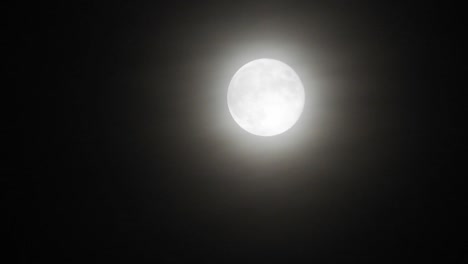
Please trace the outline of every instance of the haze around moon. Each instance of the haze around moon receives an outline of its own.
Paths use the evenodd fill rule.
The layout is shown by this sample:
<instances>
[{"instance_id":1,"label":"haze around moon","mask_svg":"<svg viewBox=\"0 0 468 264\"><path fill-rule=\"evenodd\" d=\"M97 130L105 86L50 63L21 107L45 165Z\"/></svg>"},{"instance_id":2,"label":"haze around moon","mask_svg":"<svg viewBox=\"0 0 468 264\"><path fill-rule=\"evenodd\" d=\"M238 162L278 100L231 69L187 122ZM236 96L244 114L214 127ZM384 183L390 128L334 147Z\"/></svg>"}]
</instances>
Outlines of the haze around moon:
<instances>
[{"instance_id":1,"label":"haze around moon","mask_svg":"<svg viewBox=\"0 0 468 264\"><path fill-rule=\"evenodd\" d=\"M249 133L259 136L273 136L281 134L290 129L297 121L301 115L304 107L305 99L305 94L303 85L299 77L291 67L281 61L263 58L252 61L241 67L234 75L229 85L227 96L227 101L230 113L238 125Z\"/></svg>"}]
</instances>

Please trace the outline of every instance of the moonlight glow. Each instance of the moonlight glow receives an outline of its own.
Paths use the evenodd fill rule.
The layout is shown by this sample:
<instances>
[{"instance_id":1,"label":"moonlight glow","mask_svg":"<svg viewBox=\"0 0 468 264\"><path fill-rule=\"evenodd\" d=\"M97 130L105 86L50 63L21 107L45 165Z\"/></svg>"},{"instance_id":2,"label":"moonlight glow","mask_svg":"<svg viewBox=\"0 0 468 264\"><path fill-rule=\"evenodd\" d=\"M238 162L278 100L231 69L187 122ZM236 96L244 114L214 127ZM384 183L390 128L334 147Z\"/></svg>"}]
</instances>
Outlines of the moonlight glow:
<instances>
[{"instance_id":1,"label":"moonlight glow","mask_svg":"<svg viewBox=\"0 0 468 264\"><path fill-rule=\"evenodd\" d=\"M300 79L293 69L284 63L271 59L259 59L250 62L241 67L235 74L232 79L229 86L227 98L228 106L231 114L235 121L245 130L255 135L262 136L272 136L280 134L291 128L298 120L303 110L305 98L304 89Z\"/></svg>"}]
</instances>

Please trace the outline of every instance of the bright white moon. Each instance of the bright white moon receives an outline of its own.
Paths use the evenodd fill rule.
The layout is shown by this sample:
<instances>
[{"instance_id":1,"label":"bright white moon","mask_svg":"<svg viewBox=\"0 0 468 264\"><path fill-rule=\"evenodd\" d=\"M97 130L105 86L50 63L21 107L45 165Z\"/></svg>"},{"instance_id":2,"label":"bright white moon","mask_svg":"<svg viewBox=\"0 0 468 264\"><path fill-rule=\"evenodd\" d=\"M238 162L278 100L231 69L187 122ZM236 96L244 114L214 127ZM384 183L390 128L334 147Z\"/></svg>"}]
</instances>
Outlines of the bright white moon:
<instances>
[{"instance_id":1,"label":"bright white moon","mask_svg":"<svg viewBox=\"0 0 468 264\"><path fill-rule=\"evenodd\" d=\"M246 64L239 69L233 77L229 85L227 97L228 107L233 118L238 124L242 128L252 134L260 136L272 136L280 134L291 128L297 121L302 113L304 107L305 97L304 89L300 79L293 69L284 63L277 60L269 59L257 59Z\"/></svg>"}]
</instances>

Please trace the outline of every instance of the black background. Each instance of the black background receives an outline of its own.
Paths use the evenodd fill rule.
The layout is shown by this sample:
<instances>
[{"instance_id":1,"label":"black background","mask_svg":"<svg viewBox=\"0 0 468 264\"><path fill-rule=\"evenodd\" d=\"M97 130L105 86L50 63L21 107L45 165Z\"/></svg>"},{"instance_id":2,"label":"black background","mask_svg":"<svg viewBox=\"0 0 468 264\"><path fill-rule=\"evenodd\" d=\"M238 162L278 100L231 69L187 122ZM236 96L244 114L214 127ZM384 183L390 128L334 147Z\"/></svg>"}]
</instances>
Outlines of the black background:
<instances>
[{"instance_id":1,"label":"black background","mask_svg":"<svg viewBox=\"0 0 468 264\"><path fill-rule=\"evenodd\" d=\"M448 152L442 150L443 105L439 84L434 77L444 77L444 56L440 22L446 14L438 4L427 2L416 4L375 1L337 1L314 3L289 1L207 2L164 2L150 1L137 3L77 1L73 3L44 3L29 6L19 3L8 7L8 27L15 39L9 53L13 59L7 73L13 84L16 102L14 124L20 138L9 153L2 185L2 207L11 256L21 263L69 263L98 262L129 263L229 262L392 263L434 260L439 263L463 263L466 247L459 238L458 220L451 210L459 196L448 186L442 161ZM223 77L212 62L221 60L226 47L263 38L274 41L269 32L281 32L277 36L302 41L302 52L321 53L317 76L326 75L328 83L329 135L318 145L307 134L308 122L294 130L304 140L294 146L275 145L274 140L247 136L233 123L230 127L216 130L213 101L224 97L225 87L214 93L211 79L230 78L236 68ZM233 144L223 133L231 134L239 141Z\"/></svg>"}]
</instances>

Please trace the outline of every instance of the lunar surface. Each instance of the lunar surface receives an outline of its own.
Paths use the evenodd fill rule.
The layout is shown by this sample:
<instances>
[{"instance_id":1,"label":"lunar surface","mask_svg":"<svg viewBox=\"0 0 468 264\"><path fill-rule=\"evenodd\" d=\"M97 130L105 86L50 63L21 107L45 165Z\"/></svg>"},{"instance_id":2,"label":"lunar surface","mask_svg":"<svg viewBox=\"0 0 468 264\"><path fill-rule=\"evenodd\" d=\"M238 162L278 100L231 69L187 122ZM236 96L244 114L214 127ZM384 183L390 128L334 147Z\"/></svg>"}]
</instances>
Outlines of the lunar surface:
<instances>
[{"instance_id":1,"label":"lunar surface","mask_svg":"<svg viewBox=\"0 0 468 264\"><path fill-rule=\"evenodd\" d=\"M227 101L230 112L233 118L240 127L252 134L260 136L274 136L283 133L291 128L297 121L301 115L304 107L305 97L304 89L301 81L299 77L291 67L280 61L271 59L257 59L246 64L239 69L233 77L229 85L227 97Z\"/></svg>"}]
</instances>

